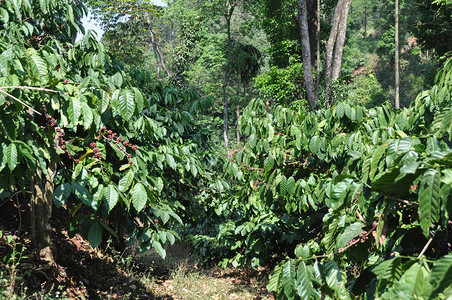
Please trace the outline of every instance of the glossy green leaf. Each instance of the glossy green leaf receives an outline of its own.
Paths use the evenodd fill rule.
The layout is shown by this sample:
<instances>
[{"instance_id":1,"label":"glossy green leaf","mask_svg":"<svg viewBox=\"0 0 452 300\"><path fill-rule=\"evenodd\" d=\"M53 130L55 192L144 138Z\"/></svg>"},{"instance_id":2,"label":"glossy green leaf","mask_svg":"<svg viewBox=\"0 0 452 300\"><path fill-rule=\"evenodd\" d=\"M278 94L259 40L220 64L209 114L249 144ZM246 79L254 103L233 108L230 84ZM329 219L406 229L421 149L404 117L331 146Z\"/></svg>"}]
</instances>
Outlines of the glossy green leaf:
<instances>
[{"instance_id":1,"label":"glossy green leaf","mask_svg":"<svg viewBox=\"0 0 452 300\"><path fill-rule=\"evenodd\" d=\"M153 241L152 245L157 253L158 254L164 259L165 259L166 255L166 251L163 247L161 243L157 241Z\"/></svg>"},{"instance_id":2,"label":"glossy green leaf","mask_svg":"<svg viewBox=\"0 0 452 300\"><path fill-rule=\"evenodd\" d=\"M434 264L433 269L430 276L430 282L433 286L433 290L431 294L431 299L438 296L438 294L443 292L448 287L452 286L452 253L448 253L448 254L437 260Z\"/></svg>"},{"instance_id":3,"label":"glossy green leaf","mask_svg":"<svg viewBox=\"0 0 452 300\"><path fill-rule=\"evenodd\" d=\"M74 195L76 196L78 200L79 200L84 204L88 206L91 206L93 199L91 195L87 189L79 183L77 182L72 182L72 187Z\"/></svg>"},{"instance_id":4,"label":"glossy green leaf","mask_svg":"<svg viewBox=\"0 0 452 300\"><path fill-rule=\"evenodd\" d=\"M128 190L128 189L133 181L134 177L134 172L133 170L129 170L120 180L118 184L119 191L123 192Z\"/></svg>"},{"instance_id":5,"label":"glossy green leaf","mask_svg":"<svg viewBox=\"0 0 452 300\"><path fill-rule=\"evenodd\" d=\"M97 222L95 222L90 228L88 234L88 240L90 244L93 248L95 248L99 246L102 240L102 231L103 233L102 226Z\"/></svg>"},{"instance_id":6,"label":"glossy green leaf","mask_svg":"<svg viewBox=\"0 0 452 300\"><path fill-rule=\"evenodd\" d=\"M121 92L119 98L119 104L118 102L119 107L119 111L124 119L125 120L127 121L131 119L134 113L135 108L134 93L127 89Z\"/></svg>"},{"instance_id":7,"label":"glossy green leaf","mask_svg":"<svg viewBox=\"0 0 452 300\"><path fill-rule=\"evenodd\" d=\"M429 231L429 227L434 223L438 221L439 217L440 197L440 186L441 180L440 171L433 169L428 169L424 174L421 180L419 187L419 195L418 199L419 203L419 210L421 227L425 235L428 236Z\"/></svg>"},{"instance_id":8,"label":"glossy green leaf","mask_svg":"<svg viewBox=\"0 0 452 300\"><path fill-rule=\"evenodd\" d=\"M118 192L113 184L110 184L108 187L104 188L103 192L103 196L108 212L110 212L116 205L119 199L119 195Z\"/></svg>"},{"instance_id":9,"label":"glossy green leaf","mask_svg":"<svg viewBox=\"0 0 452 300\"><path fill-rule=\"evenodd\" d=\"M53 201L56 207L60 207L65 204L72 192L72 187L70 183L64 183L59 185L58 185L54 192L53 199Z\"/></svg>"},{"instance_id":10,"label":"glossy green leaf","mask_svg":"<svg viewBox=\"0 0 452 300\"><path fill-rule=\"evenodd\" d=\"M131 191L132 201L132 203L136 211L139 212L144 208L147 202L147 195L145 187L140 183L137 183L133 188Z\"/></svg>"},{"instance_id":11,"label":"glossy green leaf","mask_svg":"<svg viewBox=\"0 0 452 300\"><path fill-rule=\"evenodd\" d=\"M7 146L5 151L4 153L6 157L6 162L10 170L12 171L16 168L18 161L18 152L15 143L12 143Z\"/></svg>"}]
</instances>

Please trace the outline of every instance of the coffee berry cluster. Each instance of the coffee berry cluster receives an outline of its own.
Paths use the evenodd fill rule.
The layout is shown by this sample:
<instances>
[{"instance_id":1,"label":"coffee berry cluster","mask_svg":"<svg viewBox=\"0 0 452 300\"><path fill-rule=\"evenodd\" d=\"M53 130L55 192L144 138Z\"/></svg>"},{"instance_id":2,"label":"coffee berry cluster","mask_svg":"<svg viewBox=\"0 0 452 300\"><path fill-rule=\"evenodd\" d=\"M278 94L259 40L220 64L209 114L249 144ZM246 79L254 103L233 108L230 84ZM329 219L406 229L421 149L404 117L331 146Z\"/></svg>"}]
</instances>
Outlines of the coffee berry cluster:
<instances>
[{"instance_id":1,"label":"coffee berry cluster","mask_svg":"<svg viewBox=\"0 0 452 300\"><path fill-rule=\"evenodd\" d=\"M49 125L55 129L56 137L58 141L59 139L59 148L64 151L64 152L68 157L70 160L74 160L74 155L72 155L69 151L66 146L67 142L64 138L65 135L63 130L59 127L55 119L49 114L45 104L44 101L42 104L43 110L45 114L46 121ZM80 161L77 159L75 159L75 163L77 163Z\"/></svg>"},{"instance_id":2,"label":"coffee berry cluster","mask_svg":"<svg viewBox=\"0 0 452 300\"><path fill-rule=\"evenodd\" d=\"M128 159L130 164L134 163L131 159L132 155L128 152L127 153L127 148L131 148L134 151L138 149L138 145L133 145L119 136L114 131L110 130L105 127L98 131L98 135L97 138L99 141L104 140L108 141L113 147L113 143ZM94 157L101 158L102 154L96 146L96 142L91 142L90 147L94 153Z\"/></svg>"},{"instance_id":3,"label":"coffee berry cluster","mask_svg":"<svg viewBox=\"0 0 452 300\"><path fill-rule=\"evenodd\" d=\"M97 139L98 141L105 140L111 144L115 144L120 151L128 158L128 163L133 165L133 161L131 159L132 155L127 151L127 146L133 150L138 150L138 145L133 145L126 140L123 139L114 132L110 130L105 127L98 131ZM74 159L74 155L70 153L66 146L67 142L64 138L64 132L58 125L55 119L49 114L45 104L43 101L42 105L45 115L46 121L50 126L54 128L57 140L59 140L59 148L67 155L70 160L74 160L75 164L79 163L79 159ZM102 160L103 156L100 150L97 146L96 142L91 142L90 147L95 156L92 157Z\"/></svg>"}]
</instances>

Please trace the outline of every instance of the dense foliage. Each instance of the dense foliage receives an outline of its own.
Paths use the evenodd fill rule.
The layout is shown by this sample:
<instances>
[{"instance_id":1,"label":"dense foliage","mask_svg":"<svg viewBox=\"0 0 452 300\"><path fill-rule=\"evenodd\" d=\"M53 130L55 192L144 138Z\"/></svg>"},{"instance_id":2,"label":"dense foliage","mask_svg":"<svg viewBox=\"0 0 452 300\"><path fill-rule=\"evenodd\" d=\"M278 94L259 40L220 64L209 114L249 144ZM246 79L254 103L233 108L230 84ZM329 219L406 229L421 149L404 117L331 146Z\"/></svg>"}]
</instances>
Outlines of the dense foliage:
<instances>
[{"instance_id":1,"label":"dense foliage","mask_svg":"<svg viewBox=\"0 0 452 300\"><path fill-rule=\"evenodd\" d=\"M3 25L0 64L2 74L0 91L2 136L1 140L1 189L2 201L7 201L13 193L33 189L30 181L37 172L48 173L52 164L57 165L53 198L56 207L64 206L71 211L72 218L70 228L73 233L80 232L94 247L101 243L103 231L121 239L127 231L130 239L139 239L142 250L154 247L163 257L166 253L162 246L166 241L174 242L177 234L168 227L169 221L183 222L177 213L186 197L191 194L194 187L203 185L204 157L210 132L195 125L198 112L210 106L209 100L200 99L196 92L158 85L142 85L145 95L134 85L129 77L113 64L103 46L88 33L81 41L73 45L71 39L80 23L74 16L75 9L79 17L82 13L82 3L54 1L36 3L8 1L2 11ZM41 12L46 15L46 25L27 23L27 16L35 16L38 20ZM65 39L53 33L53 20L56 28L63 28ZM68 18L63 20L50 18L51 12L58 12ZM71 24L71 32L66 32L59 22Z\"/></svg>"},{"instance_id":2,"label":"dense foliage","mask_svg":"<svg viewBox=\"0 0 452 300\"><path fill-rule=\"evenodd\" d=\"M385 298L446 298L451 295L451 274L450 239L452 204L451 178L452 98L452 60L448 60L436 79L436 84L431 90L421 93L409 108L397 111L387 104L370 109L341 102L330 108L310 113L292 110L278 104L269 112L261 99L250 103L241 120L241 129L249 138L245 148L237 152L233 161L226 163L224 170L237 181L234 195L215 204L217 215L229 221L219 224L211 247L225 258L222 264L227 265L270 263L279 257L291 257L278 263L271 276L268 288L282 298L352 298L354 294ZM193 236L194 241L210 241L207 237Z\"/></svg>"}]
</instances>

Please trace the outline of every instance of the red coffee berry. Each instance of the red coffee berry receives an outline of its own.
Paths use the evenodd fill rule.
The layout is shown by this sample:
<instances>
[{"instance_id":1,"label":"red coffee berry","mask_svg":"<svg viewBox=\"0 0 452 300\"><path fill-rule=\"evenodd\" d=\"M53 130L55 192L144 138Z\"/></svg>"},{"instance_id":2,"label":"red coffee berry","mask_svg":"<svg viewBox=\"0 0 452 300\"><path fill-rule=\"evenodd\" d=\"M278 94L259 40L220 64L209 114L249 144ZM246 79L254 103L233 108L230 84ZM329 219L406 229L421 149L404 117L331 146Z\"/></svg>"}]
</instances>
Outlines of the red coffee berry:
<instances>
[{"instance_id":1,"label":"red coffee berry","mask_svg":"<svg viewBox=\"0 0 452 300\"><path fill-rule=\"evenodd\" d=\"M127 146L128 144L127 140L126 142L125 140L123 143L124 146Z\"/></svg>"},{"instance_id":2,"label":"red coffee berry","mask_svg":"<svg viewBox=\"0 0 452 300\"><path fill-rule=\"evenodd\" d=\"M75 162L77 165L79 163L79 159L76 159Z\"/></svg>"},{"instance_id":3,"label":"red coffee berry","mask_svg":"<svg viewBox=\"0 0 452 300\"><path fill-rule=\"evenodd\" d=\"M92 142L90 144L90 148L95 148L96 147L96 143Z\"/></svg>"},{"instance_id":4,"label":"red coffee berry","mask_svg":"<svg viewBox=\"0 0 452 300\"><path fill-rule=\"evenodd\" d=\"M129 164L133 164L133 161L131 160L130 159Z\"/></svg>"},{"instance_id":5,"label":"red coffee berry","mask_svg":"<svg viewBox=\"0 0 452 300\"><path fill-rule=\"evenodd\" d=\"M138 148L139 147L135 145L133 146L132 147L133 150L137 150Z\"/></svg>"},{"instance_id":6,"label":"red coffee berry","mask_svg":"<svg viewBox=\"0 0 452 300\"><path fill-rule=\"evenodd\" d=\"M108 134L112 134L112 130L108 130Z\"/></svg>"},{"instance_id":7,"label":"red coffee berry","mask_svg":"<svg viewBox=\"0 0 452 300\"><path fill-rule=\"evenodd\" d=\"M63 144L61 147L62 150L65 150L66 148L65 144L64 146Z\"/></svg>"},{"instance_id":8,"label":"red coffee berry","mask_svg":"<svg viewBox=\"0 0 452 300\"><path fill-rule=\"evenodd\" d=\"M58 126L55 130L56 132L60 132L61 130Z\"/></svg>"}]
</instances>

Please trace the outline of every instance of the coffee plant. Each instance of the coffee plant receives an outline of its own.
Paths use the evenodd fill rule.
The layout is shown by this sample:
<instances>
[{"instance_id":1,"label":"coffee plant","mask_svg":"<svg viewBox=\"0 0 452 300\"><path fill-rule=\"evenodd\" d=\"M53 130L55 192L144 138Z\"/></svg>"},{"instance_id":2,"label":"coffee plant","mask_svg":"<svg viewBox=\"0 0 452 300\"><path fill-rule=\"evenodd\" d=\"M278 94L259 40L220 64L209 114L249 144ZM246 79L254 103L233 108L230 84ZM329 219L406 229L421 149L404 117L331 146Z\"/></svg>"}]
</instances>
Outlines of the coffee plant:
<instances>
[{"instance_id":1,"label":"coffee plant","mask_svg":"<svg viewBox=\"0 0 452 300\"><path fill-rule=\"evenodd\" d=\"M332 107L313 112L289 109L278 104L270 112L264 101L257 99L248 105L241 119L241 130L248 138L245 147L237 151L232 160L225 163L224 168L235 188L229 197L216 200L214 221L210 234L194 233L191 238L194 245L211 247L212 254L223 258L221 265L269 264L275 266L267 287L280 299L349 299L356 297L390 299L445 299L452 296L451 216L452 212L452 59L449 59L436 77L436 84L431 90L422 92L408 109L394 110L389 103L370 109L341 102Z\"/></svg>"},{"instance_id":2,"label":"coffee plant","mask_svg":"<svg viewBox=\"0 0 452 300\"><path fill-rule=\"evenodd\" d=\"M0 139L0 185L1 201L6 201L15 193L32 194L32 220L35 211L37 221L48 222L53 206L68 209L72 217L69 227L71 233L80 232L95 247L101 243L103 235L108 234L120 239L126 237L132 242L138 242L142 251L154 247L161 256L165 257L164 242L174 243L177 233L169 228L172 223L183 223L180 214L184 202L189 201L196 190L208 183L209 173L204 171L208 156L207 148L210 132L197 124L198 115L211 105L209 99L201 99L196 92L182 90L157 84L140 87L133 84L133 80L116 66L90 31L78 42L73 44L76 33L82 30L80 19L86 9L79 1L22 1L8 0L2 2L0 8L0 107L0 125L2 132ZM38 241L47 239L41 231L47 230L49 224L37 225L32 230Z\"/></svg>"}]
</instances>

